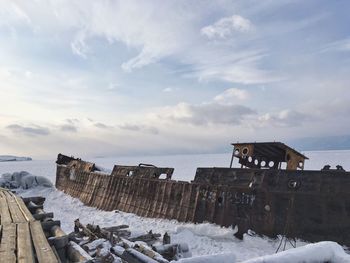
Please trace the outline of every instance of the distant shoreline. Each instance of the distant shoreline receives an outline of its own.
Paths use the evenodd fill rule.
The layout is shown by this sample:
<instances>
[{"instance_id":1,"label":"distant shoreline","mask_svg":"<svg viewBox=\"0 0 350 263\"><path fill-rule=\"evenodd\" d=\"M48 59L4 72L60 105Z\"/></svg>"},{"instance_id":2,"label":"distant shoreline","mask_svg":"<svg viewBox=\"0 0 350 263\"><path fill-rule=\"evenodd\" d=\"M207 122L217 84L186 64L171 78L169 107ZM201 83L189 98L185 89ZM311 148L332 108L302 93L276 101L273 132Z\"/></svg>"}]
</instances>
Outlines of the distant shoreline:
<instances>
[{"instance_id":1,"label":"distant shoreline","mask_svg":"<svg viewBox=\"0 0 350 263\"><path fill-rule=\"evenodd\" d=\"M32 158L30 157L21 157L9 155L0 155L0 162L14 162L18 161L16 162L27 161L32 161Z\"/></svg>"}]
</instances>

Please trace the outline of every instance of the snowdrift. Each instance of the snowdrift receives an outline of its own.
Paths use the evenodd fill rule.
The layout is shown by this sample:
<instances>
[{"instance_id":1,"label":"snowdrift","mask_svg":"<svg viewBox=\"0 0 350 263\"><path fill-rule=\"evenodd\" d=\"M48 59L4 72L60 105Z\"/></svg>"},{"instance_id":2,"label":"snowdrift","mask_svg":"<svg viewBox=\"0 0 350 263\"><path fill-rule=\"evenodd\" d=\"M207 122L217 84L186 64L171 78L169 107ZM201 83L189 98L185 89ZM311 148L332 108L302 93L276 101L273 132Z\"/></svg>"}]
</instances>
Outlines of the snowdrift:
<instances>
[{"instance_id":1,"label":"snowdrift","mask_svg":"<svg viewBox=\"0 0 350 263\"><path fill-rule=\"evenodd\" d=\"M305 245L305 246L292 249L275 254L256 258L245 261L242 263L281 263L279 262L288 263L317 263L321 262L340 263L350 263L350 255L346 254L344 250L338 243L329 241L324 241L316 243Z\"/></svg>"},{"instance_id":2,"label":"snowdrift","mask_svg":"<svg viewBox=\"0 0 350 263\"><path fill-rule=\"evenodd\" d=\"M0 186L2 187L14 189L15 188L19 188L28 189L37 186L54 187L49 179L42 176L37 176L33 175L26 171L20 171L22 172L6 173L1 175L0 180Z\"/></svg>"}]
</instances>

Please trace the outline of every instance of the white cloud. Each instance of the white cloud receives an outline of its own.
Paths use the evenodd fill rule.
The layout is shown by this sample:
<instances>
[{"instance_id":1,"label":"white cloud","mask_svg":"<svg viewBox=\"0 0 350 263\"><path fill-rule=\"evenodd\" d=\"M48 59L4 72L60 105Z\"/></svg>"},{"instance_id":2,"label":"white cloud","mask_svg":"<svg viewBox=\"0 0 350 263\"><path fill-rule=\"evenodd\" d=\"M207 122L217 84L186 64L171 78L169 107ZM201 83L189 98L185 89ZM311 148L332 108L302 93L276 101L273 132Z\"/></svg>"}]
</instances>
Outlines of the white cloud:
<instances>
[{"instance_id":1,"label":"white cloud","mask_svg":"<svg viewBox=\"0 0 350 263\"><path fill-rule=\"evenodd\" d=\"M282 79L281 77L277 76L272 72L267 70L259 69L259 63L263 57L268 55L260 51L242 52L242 51L235 54L226 54L226 57L211 57L199 58L199 59L194 67L194 71L189 75L197 77L201 81L223 80L231 83L254 84L274 82Z\"/></svg>"},{"instance_id":2,"label":"white cloud","mask_svg":"<svg viewBox=\"0 0 350 263\"><path fill-rule=\"evenodd\" d=\"M71 48L73 53L85 59L87 58L87 53L89 52L89 48L87 44L86 45L86 40L85 31L80 31L76 36L74 40L71 44Z\"/></svg>"},{"instance_id":3,"label":"white cloud","mask_svg":"<svg viewBox=\"0 0 350 263\"><path fill-rule=\"evenodd\" d=\"M321 52L340 51L350 51L350 38L348 38L341 40L332 42L325 45L321 48Z\"/></svg>"},{"instance_id":4,"label":"white cloud","mask_svg":"<svg viewBox=\"0 0 350 263\"><path fill-rule=\"evenodd\" d=\"M233 103L237 100L245 100L249 97L249 93L245 90L235 88L232 88L228 89L214 97L214 101L216 101L220 103L232 104Z\"/></svg>"},{"instance_id":5,"label":"white cloud","mask_svg":"<svg viewBox=\"0 0 350 263\"><path fill-rule=\"evenodd\" d=\"M242 105L232 105L220 104L215 102L209 103L204 103L196 105L182 102L172 107L166 107L160 110L161 111L157 115L159 119L170 122L181 122L187 124L202 126L202 125L207 126L205 125L217 124L237 126L248 116L257 114L254 110Z\"/></svg>"},{"instance_id":6,"label":"white cloud","mask_svg":"<svg viewBox=\"0 0 350 263\"><path fill-rule=\"evenodd\" d=\"M161 91L168 93L173 91L173 89L169 87L165 88Z\"/></svg>"},{"instance_id":7,"label":"white cloud","mask_svg":"<svg viewBox=\"0 0 350 263\"><path fill-rule=\"evenodd\" d=\"M21 24L31 24L31 20L21 7L20 8L17 4L12 2L12 1L9 3L5 1L0 1L0 26L4 26L13 27L14 25Z\"/></svg>"},{"instance_id":8,"label":"white cloud","mask_svg":"<svg viewBox=\"0 0 350 263\"><path fill-rule=\"evenodd\" d=\"M311 115L294 110L290 109L286 109L280 111L276 113L266 113L258 117L258 121L259 125L265 126L284 127L292 127L301 126L307 121L311 121L314 117L311 116Z\"/></svg>"},{"instance_id":9,"label":"white cloud","mask_svg":"<svg viewBox=\"0 0 350 263\"><path fill-rule=\"evenodd\" d=\"M206 45L207 41L200 36L199 31L209 37L227 38L236 32L239 33L251 31L253 26L249 20L238 15L222 18L212 25L204 27L208 16L208 8L214 8L219 13L228 8L223 4L211 3L213 4L183 1L169 2L155 0L150 2L131 1L77 1L73 3L69 0L55 1L40 1L30 4L22 0L18 5L27 18L38 38L63 38L69 41L72 52L85 59L98 55L94 40L103 39L111 45L116 42L123 43L128 49L128 56L122 56L124 61L118 62L124 71L129 72L163 60L165 58L170 58L181 64L191 65L190 76L204 81L223 80L228 82L250 84L274 81L273 72L267 72L259 68L255 63L263 57L256 57L256 62L248 62L243 60L250 59L249 53L256 52L256 49L245 46L244 51L240 48L235 46L214 46ZM230 60L232 54L242 57L240 61ZM224 62L215 63L217 57L223 58ZM196 4L196 13L191 12ZM11 19L7 19L7 23L11 23ZM119 57L120 54L110 54ZM240 41L239 35L235 40ZM11 14L15 17L19 15Z\"/></svg>"},{"instance_id":10,"label":"white cloud","mask_svg":"<svg viewBox=\"0 0 350 263\"><path fill-rule=\"evenodd\" d=\"M251 22L249 20L238 15L233 15L230 17L226 17L222 18L213 24L202 28L201 33L210 39L217 38L223 38L221 39L227 38L232 36L237 32L248 32L252 30L253 26Z\"/></svg>"},{"instance_id":11,"label":"white cloud","mask_svg":"<svg viewBox=\"0 0 350 263\"><path fill-rule=\"evenodd\" d=\"M139 132L142 132L150 134L158 134L159 132L159 130L155 127L154 126L135 124L126 123L124 124L118 126L118 127L123 130Z\"/></svg>"}]
</instances>

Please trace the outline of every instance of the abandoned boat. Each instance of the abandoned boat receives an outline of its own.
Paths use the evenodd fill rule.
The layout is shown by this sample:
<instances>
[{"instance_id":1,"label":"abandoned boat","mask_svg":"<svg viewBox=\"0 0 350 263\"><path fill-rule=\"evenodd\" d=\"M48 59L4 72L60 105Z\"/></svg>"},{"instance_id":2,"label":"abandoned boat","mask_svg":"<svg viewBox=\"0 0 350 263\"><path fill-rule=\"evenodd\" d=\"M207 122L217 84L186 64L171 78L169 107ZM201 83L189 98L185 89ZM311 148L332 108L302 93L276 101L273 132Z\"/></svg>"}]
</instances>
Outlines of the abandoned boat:
<instances>
[{"instance_id":1,"label":"abandoned boat","mask_svg":"<svg viewBox=\"0 0 350 263\"><path fill-rule=\"evenodd\" d=\"M133 213L145 217L175 219L179 221L200 223L205 221L224 226L238 226L238 237L250 229L259 234L273 237L280 234L289 238L300 238L311 242L325 240L329 240L350 246L350 172L346 172L339 165L335 170L326 165L322 170L304 170L304 163L307 157L295 150L280 142L268 142L266 143L234 143L230 167L226 168L197 168L194 180L190 182L171 180L174 168L163 168L150 165L127 166L115 165L111 174L103 173L92 163L59 154L57 160L56 187L68 194L81 200L84 204L108 211L117 210ZM232 168L233 158L237 158L241 168Z\"/></svg>"}]
</instances>

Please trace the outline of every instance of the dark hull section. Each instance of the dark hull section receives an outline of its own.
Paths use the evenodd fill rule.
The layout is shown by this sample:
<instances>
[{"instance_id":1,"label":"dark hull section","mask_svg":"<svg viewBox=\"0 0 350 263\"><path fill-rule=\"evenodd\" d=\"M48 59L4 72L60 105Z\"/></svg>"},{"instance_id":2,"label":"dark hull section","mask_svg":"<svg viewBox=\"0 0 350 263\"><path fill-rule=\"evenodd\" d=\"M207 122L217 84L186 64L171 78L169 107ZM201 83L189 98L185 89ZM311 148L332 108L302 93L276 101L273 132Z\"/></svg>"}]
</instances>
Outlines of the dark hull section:
<instances>
[{"instance_id":1,"label":"dark hull section","mask_svg":"<svg viewBox=\"0 0 350 263\"><path fill-rule=\"evenodd\" d=\"M68 194L81 200L84 204L108 211L113 210L119 210L136 214L140 216L172 219L176 219L183 222L211 222L223 226L233 226L237 224L240 234L250 229L257 233L273 237L280 234L293 238L295 237L311 241L330 240L350 246L350 173L341 171L294 171L271 169L200 168L198 168L195 178L191 183L164 179L151 178L141 171L133 175L129 172L140 167L129 167L115 166L111 175L91 171L93 165L79 160L74 160L74 164L57 164L56 187Z\"/></svg>"}]
</instances>

